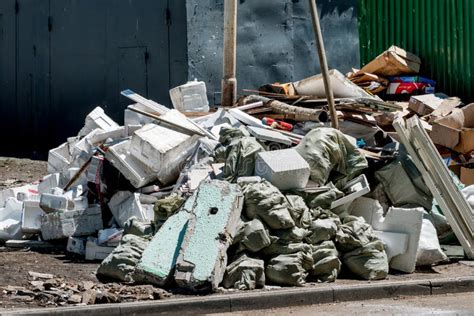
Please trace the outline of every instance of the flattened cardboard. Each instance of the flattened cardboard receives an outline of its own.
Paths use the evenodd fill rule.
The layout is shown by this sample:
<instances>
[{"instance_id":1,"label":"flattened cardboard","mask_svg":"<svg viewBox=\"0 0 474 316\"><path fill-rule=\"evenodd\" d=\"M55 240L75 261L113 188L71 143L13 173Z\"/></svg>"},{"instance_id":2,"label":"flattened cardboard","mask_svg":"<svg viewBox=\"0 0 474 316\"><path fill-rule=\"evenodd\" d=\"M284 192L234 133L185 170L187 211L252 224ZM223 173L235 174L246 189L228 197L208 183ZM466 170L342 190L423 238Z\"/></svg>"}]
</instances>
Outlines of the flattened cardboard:
<instances>
[{"instance_id":1,"label":"flattened cardboard","mask_svg":"<svg viewBox=\"0 0 474 316\"><path fill-rule=\"evenodd\" d=\"M386 77L408 74L418 74L421 66L421 61L419 57L396 46L392 46L386 51L380 55L361 69L360 72L364 72Z\"/></svg>"}]
</instances>

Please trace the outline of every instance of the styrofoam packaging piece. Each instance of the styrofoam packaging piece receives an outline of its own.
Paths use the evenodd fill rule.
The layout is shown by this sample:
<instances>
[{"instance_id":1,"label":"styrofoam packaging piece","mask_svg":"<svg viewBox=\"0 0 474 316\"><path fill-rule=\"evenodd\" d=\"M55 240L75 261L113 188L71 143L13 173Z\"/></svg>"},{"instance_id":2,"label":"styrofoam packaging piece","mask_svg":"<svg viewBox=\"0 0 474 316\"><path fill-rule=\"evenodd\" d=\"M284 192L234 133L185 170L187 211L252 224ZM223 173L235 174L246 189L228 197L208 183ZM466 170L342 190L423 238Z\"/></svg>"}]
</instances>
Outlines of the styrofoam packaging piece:
<instances>
[{"instance_id":1,"label":"styrofoam packaging piece","mask_svg":"<svg viewBox=\"0 0 474 316\"><path fill-rule=\"evenodd\" d=\"M117 223L120 227L124 227L124 225L131 217L135 217L141 221L146 222L147 218L140 201L140 194L127 191L119 191L112 197L108 205Z\"/></svg>"},{"instance_id":2,"label":"styrofoam packaging piece","mask_svg":"<svg viewBox=\"0 0 474 316\"><path fill-rule=\"evenodd\" d=\"M374 231L375 235L382 240L386 247L385 248L389 264L393 257L404 254L408 250L408 245L409 235L404 233L397 233L382 231Z\"/></svg>"},{"instance_id":3,"label":"styrofoam packaging piece","mask_svg":"<svg viewBox=\"0 0 474 316\"><path fill-rule=\"evenodd\" d=\"M40 207L40 202L37 200L27 200L23 202L22 217L22 224L21 228L23 232L28 233L37 233L41 231L41 218L45 213Z\"/></svg>"},{"instance_id":4,"label":"styrofoam packaging piece","mask_svg":"<svg viewBox=\"0 0 474 316\"><path fill-rule=\"evenodd\" d=\"M84 196L82 196L80 197L74 198L73 202L74 204L74 210L85 210L87 209L89 205L88 202L88 198Z\"/></svg>"},{"instance_id":5,"label":"styrofoam packaging piece","mask_svg":"<svg viewBox=\"0 0 474 316\"><path fill-rule=\"evenodd\" d=\"M87 179L89 182L96 183L96 184L100 183L101 174L104 157L100 156L93 156L89 165L86 172Z\"/></svg>"},{"instance_id":6,"label":"styrofoam packaging piece","mask_svg":"<svg viewBox=\"0 0 474 316\"><path fill-rule=\"evenodd\" d=\"M104 142L109 139L116 140L122 139L128 136L126 134L126 130L125 126L120 126L115 128L111 128L110 130L106 131L101 130L89 137L85 137L87 138L87 142L92 146L96 146Z\"/></svg>"},{"instance_id":7,"label":"styrofoam packaging piece","mask_svg":"<svg viewBox=\"0 0 474 316\"><path fill-rule=\"evenodd\" d=\"M28 199L38 199L38 185L28 184L23 186L12 188L7 189L0 191L0 208L6 207L5 206L6 202L8 198L12 198L16 199L20 201Z\"/></svg>"},{"instance_id":8,"label":"styrofoam packaging piece","mask_svg":"<svg viewBox=\"0 0 474 316\"><path fill-rule=\"evenodd\" d=\"M103 245L111 247L112 246L116 246L120 243L123 233L123 229L111 228L107 229L101 230L98 233L98 237L97 244L99 245Z\"/></svg>"},{"instance_id":9,"label":"styrofoam packaging piece","mask_svg":"<svg viewBox=\"0 0 474 316\"><path fill-rule=\"evenodd\" d=\"M48 193L53 188L60 186L60 174L58 173L54 173L48 175L44 177L38 185L38 191L40 194L44 193Z\"/></svg>"},{"instance_id":10,"label":"styrofoam packaging piece","mask_svg":"<svg viewBox=\"0 0 474 316\"><path fill-rule=\"evenodd\" d=\"M85 136L95 129L99 128L106 131L116 128L120 126L108 116L105 114L104 110L100 107L96 107L93 111L88 114L85 120L85 125L79 133L79 136Z\"/></svg>"},{"instance_id":11,"label":"styrofoam packaging piece","mask_svg":"<svg viewBox=\"0 0 474 316\"><path fill-rule=\"evenodd\" d=\"M90 237L89 237L86 243L85 252L85 259L91 261L100 260L104 260L115 248L116 247L102 246L98 245L97 240L96 238Z\"/></svg>"},{"instance_id":12,"label":"styrofoam packaging piece","mask_svg":"<svg viewBox=\"0 0 474 316\"><path fill-rule=\"evenodd\" d=\"M135 188L140 188L156 180L157 178L157 174L129 153L130 140L126 140L110 147L106 153L105 158L126 177Z\"/></svg>"},{"instance_id":13,"label":"styrofoam packaging piece","mask_svg":"<svg viewBox=\"0 0 474 316\"><path fill-rule=\"evenodd\" d=\"M10 197L6 199L5 208L0 208L0 241L6 241L12 239L19 239L22 235L21 227L22 207L22 203L14 198Z\"/></svg>"},{"instance_id":14,"label":"styrofoam packaging piece","mask_svg":"<svg viewBox=\"0 0 474 316\"><path fill-rule=\"evenodd\" d=\"M133 111L127 108L124 112L124 126L142 125L142 126L153 122L154 120L155 119L149 117ZM134 103L133 107L138 107L138 105Z\"/></svg>"},{"instance_id":15,"label":"styrofoam packaging piece","mask_svg":"<svg viewBox=\"0 0 474 316\"><path fill-rule=\"evenodd\" d=\"M258 153L255 165L255 176L259 176L269 181L280 190L303 189L305 188L308 182L310 174L310 166L296 150L292 149L285 149L276 151L262 152Z\"/></svg>"},{"instance_id":16,"label":"styrofoam packaging piece","mask_svg":"<svg viewBox=\"0 0 474 316\"><path fill-rule=\"evenodd\" d=\"M87 154L85 155L91 156L93 153L93 147L91 141L96 135L104 132L105 131L99 128L96 128L89 133L74 145L72 149L72 156L75 157L79 156L82 153Z\"/></svg>"},{"instance_id":17,"label":"styrofoam packaging piece","mask_svg":"<svg viewBox=\"0 0 474 316\"><path fill-rule=\"evenodd\" d=\"M183 163L189 156L192 152L194 145L197 144L198 136L191 136L154 124L148 124L134 133L130 146L130 153L136 158L153 170L157 175L160 182L166 185L176 179L179 175Z\"/></svg>"},{"instance_id":18,"label":"styrofoam packaging piece","mask_svg":"<svg viewBox=\"0 0 474 316\"><path fill-rule=\"evenodd\" d=\"M64 195L56 195L47 193L41 194L40 202L40 206L42 210L46 213L50 213L59 211L62 212L70 211L74 210L75 205L73 201Z\"/></svg>"},{"instance_id":19,"label":"styrofoam packaging piece","mask_svg":"<svg viewBox=\"0 0 474 316\"><path fill-rule=\"evenodd\" d=\"M60 172L69 165L72 160L68 142L67 142L55 148L50 150L48 154L48 163L47 170L49 174L53 173Z\"/></svg>"},{"instance_id":20,"label":"styrofoam packaging piece","mask_svg":"<svg viewBox=\"0 0 474 316\"><path fill-rule=\"evenodd\" d=\"M269 129L251 126L248 126L248 129L253 136L260 140L271 142L280 143L286 145L290 145L293 143L291 139L278 131Z\"/></svg>"},{"instance_id":21,"label":"styrofoam packaging piece","mask_svg":"<svg viewBox=\"0 0 474 316\"><path fill-rule=\"evenodd\" d=\"M88 236L94 234L103 228L102 213L100 205L94 205L85 210L78 211L56 212L47 214L41 218L41 233L44 240L51 240L64 239L69 237Z\"/></svg>"},{"instance_id":22,"label":"styrofoam packaging piece","mask_svg":"<svg viewBox=\"0 0 474 316\"><path fill-rule=\"evenodd\" d=\"M174 108L182 112L209 112L209 103L207 98L207 94L206 85L203 81L199 81L195 80L174 88L170 90L170 95Z\"/></svg>"},{"instance_id":23,"label":"styrofoam packaging piece","mask_svg":"<svg viewBox=\"0 0 474 316\"><path fill-rule=\"evenodd\" d=\"M370 192L370 187L367 179L364 174L346 184L342 191L345 195L344 197L335 201L331 205L331 209L350 203L354 200L360 197L365 195Z\"/></svg>"},{"instance_id":24,"label":"styrofoam packaging piece","mask_svg":"<svg viewBox=\"0 0 474 316\"><path fill-rule=\"evenodd\" d=\"M83 237L69 237L68 239L67 248L66 248L68 252L83 256L85 255L86 249L86 244L87 238Z\"/></svg>"}]
</instances>

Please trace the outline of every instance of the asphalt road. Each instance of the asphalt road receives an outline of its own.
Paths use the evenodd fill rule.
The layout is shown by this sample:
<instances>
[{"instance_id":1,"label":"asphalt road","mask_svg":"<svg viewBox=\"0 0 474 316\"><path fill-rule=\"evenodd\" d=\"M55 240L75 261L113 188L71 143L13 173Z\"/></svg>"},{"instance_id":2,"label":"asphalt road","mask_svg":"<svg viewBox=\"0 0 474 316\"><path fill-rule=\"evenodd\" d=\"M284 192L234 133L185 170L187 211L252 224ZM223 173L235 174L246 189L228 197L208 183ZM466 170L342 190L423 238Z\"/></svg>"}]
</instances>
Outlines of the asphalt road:
<instances>
[{"instance_id":1,"label":"asphalt road","mask_svg":"<svg viewBox=\"0 0 474 316\"><path fill-rule=\"evenodd\" d=\"M232 315L253 316L276 315L292 315L296 316L319 315L386 315L474 315L474 293L464 293L460 294L438 295L433 296L375 300L359 302L351 302L287 308L259 311L241 312L222 314L217 315Z\"/></svg>"}]
</instances>

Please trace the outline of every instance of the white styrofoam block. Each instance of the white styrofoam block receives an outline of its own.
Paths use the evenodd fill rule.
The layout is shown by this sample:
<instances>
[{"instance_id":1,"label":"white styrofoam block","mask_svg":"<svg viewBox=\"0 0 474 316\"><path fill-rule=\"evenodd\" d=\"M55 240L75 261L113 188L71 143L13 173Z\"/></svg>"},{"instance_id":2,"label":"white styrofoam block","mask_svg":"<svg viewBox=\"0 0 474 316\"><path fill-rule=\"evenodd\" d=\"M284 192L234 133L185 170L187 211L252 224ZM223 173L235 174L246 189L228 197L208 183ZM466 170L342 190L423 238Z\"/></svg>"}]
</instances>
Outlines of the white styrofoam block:
<instances>
[{"instance_id":1,"label":"white styrofoam block","mask_svg":"<svg viewBox=\"0 0 474 316\"><path fill-rule=\"evenodd\" d=\"M87 239L84 237L69 237L68 239L67 248L66 248L68 252L84 256L85 255L86 243Z\"/></svg>"},{"instance_id":2,"label":"white styrofoam block","mask_svg":"<svg viewBox=\"0 0 474 316\"><path fill-rule=\"evenodd\" d=\"M60 211L62 212L74 210L74 203L71 199L64 195L56 195L48 193L41 194L41 196L39 205L44 212L49 213Z\"/></svg>"},{"instance_id":3,"label":"white styrofoam block","mask_svg":"<svg viewBox=\"0 0 474 316\"><path fill-rule=\"evenodd\" d=\"M140 188L156 180L158 175L148 167L129 153L130 140L126 140L110 147L106 153L105 158L126 177L135 188Z\"/></svg>"},{"instance_id":4,"label":"white styrofoam block","mask_svg":"<svg viewBox=\"0 0 474 316\"><path fill-rule=\"evenodd\" d=\"M22 234L21 227L22 207L23 203L14 198L10 197L6 199L5 208L0 208L0 241L6 241L12 239L16 239L20 238Z\"/></svg>"},{"instance_id":5,"label":"white styrofoam block","mask_svg":"<svg viewBox=\"0 0 474 316\"><path fill-rule=\"evenodd\" d=\"M280 190L303 189L306 187L310 176L310 166L296 150L292 149L285 149L276 151L262 152L258 153L255 165L255 176L259 176L269 181Z\"/></svg>"},{"instance_id":6,"label":"white styrofoam block","mask_svg":"<svg viewBox=\"0 0 474 316\"><path fill-rule=\"evenodd\" d=\"M103 164L104 158L103 156L93 156L89 165L86 171L86 176L88 181L96 184L100 183L101 179L102 168Z\"/></svg>"},{"instance_id":7,"label":"white styrofoam block","mask_svg":"<svg viewBox=\"0 0 474 316\"><path fill-rule=\"evenodd\" d=\"M53 173L60 172L64 169L70 164L72 159L69 147L69 143L67 142L58 147L50 150L48 156L48 163L47 170L49 174Z\"/></svg>"},{"instance_id":8,"label":"white styrofoam block","mask_svg":"<svg viewBox=\"0 0 474 316\"><path fill-rule=\"evenodd\" d=\"M182 112L209 112L209 103L207 98L206 85L203 81L199 81L195 80L174 88L169 91L172 102L174 108Z\"/></svg>"},{"instance_id":9,"label":"white styrofoam block","mask_svg":"<svg viewBox=\"0 0 474 316\"><path fill-rule=\"evenodd\" d=\"M60 174L58 173L54 173L48 175L44 177L38 185L38 191L40 194L43 193L48 193L53 188L60 186Z\"/></svg>"},{"instance_id":10,"label":"white styrofoam block","mask_svg":"<svg viewBox=\"0 0 474 316\"><path fill-rule=\"evenodd\" d=\"M137 159L147 166L156 173L159 180L165 185L170 183L178 177L183 163L189 156L192 152L195 144L197 144L197 137L188 135L154 124L148 124L134 133L130 146L130 153Z\"/></svg>"},{"instance_id":11,"label":"white styrofoam block","mask_svg":"<svg viewBox=\"0 0 474 316\"><path fill-rule=\"evenodd\" d=\"M403 272L410 273L415 272L418 251L423 220L423 208L402 209L398 208L390 208L384 218L383 213L383 209L379 202L368 198L362 197L353 201L349 209L351 215L363 217L374 229L378 231L398 233L402 233L408 235L408 246L407 251L403 254L393 257L390 263L390 267Z\"/></svg>"},{"instance_id":12,"label":"white styrofoam block","mask_svg":"<svg viewBox=\"0 0 474 316\"><path fill-rule=\"evenodd\" d=\"M362 175L346 184L342 191L346 195L343 197L331 203L331 209L350 203L354 200L370 192L370 188L369 184L365 175Z\"/></svg>"},{"instance_id":13,"label":"white styrofoam block","mask_svg":"<svg viewBox=\"0 0 474 316\"><path fill-rule=\"evenodd\" d=\"M411 273L415 271L423 218L423 208L402 209L400 208L390 208L385 217L372 225L375 230L404 233L409 236L407 251L403 254L393 257L390 263L390 267L397 270L408 273Z\"/></svg>"},{"instance_id":14,"label":"white styrofoam block","mask_svg":"<svg viewBox=\"0 0 474 316\"><path fill-rule=\"evenodd\" d=\"M120 227L124 227L125 223L132 217L135 217L143 222L147 222L147 216L144 211L142 205L140 201L140 194L127 191L119 191L112 197L108 205L117 223Z\"/></svg>"},{"instance_id":15,"label":"white styrofoam block","mask_svg":"<svg viewBox=\"0 0 474 316\"><path fill-rule=\"evenodd\" d=\"M75 157L79 156L82 152L86 155L91 156L93 153L93 145L92 145L90 140L96 136L97 134L105 132L101 128L96 128L89 133L74 145L72 149L72 156Z\"/></svg>"},{"instance_id":16,"label":"white styrofoam block","mask_svg":"<svg viewBox=\"0 0 474 316\"><path fill-rule=\"evenodd\" d=\"M90 136L86 136L88 144L93 147L105 142L109 139L114 140L118 140L126 137L126 129L123 125L118 127L112 128L110 130L106 131L100 130L89 137Z\"/></svg>"},{"instance_id":17,"label":"white styrofoam block","mask_svg":"<svg viewBox=\"0 0 474 316\"><path fill-rule=\"evenodd\" d=\"M111 228L108 229L100 230L98 234L98 237L97 244L110 247L114 246L113 247L117 246L120 242L122 238L123 233L123 229Z\"/></svg>"},{"instance_id":18,"label":"white styrofoam block","mask_svg":"<svg viewBox=\"0 0 474 316\"><path fill-rule=\"evenodd\" d=\"M189 189L192 192L196 190L199 186L201 182L209 178L210 173L212 172L212 168L210 167L208 168L195 168L190 171L188 175L188 179Z\"/></svg>"},{"instance_id":19,"label":"white styrofoam block","mask_svg":"<svg viewBox=\"0 0 474 316\"><path fill-rule=\"evenodd\" d=\"M7 189L0 191L0 208L4 208L8 198L13 198L17 200L21 201L29 199L39 199L38 189L38 185L28 184L23 186L12 188Z\"/></svg>"},{"instance_id":20,"label":"white styrofoam block","mask_svg":"<svg viewBox=\"0 0 474 316\"><path fill-rule=\"evenodd\" d=\"M124 125L127 126L141 125L142 126L153 122L155 120L154 119L136 112L129 109L124 110ZM135 107L138 105L132 105Z\"/></svg>"},{"instance_id":21,"label":"white styrofoam block","mask_svg":"<svg viewBox=\"0 0 474 316\"><path fill-rule=\"evenodd\" d=\"M397 233L382 231L374 231L378 238L380 238L384 243L386 247L385 248L389 264L393 257L404 254L408 250L408 245L409 235L402 233Z\"/></svg>"},{"instance_id":22,"label":"white styrofoam block","mask_svg":"<svg viewBox=\"0 0 474 316\"><path fill-rule=\"evenodd\" d=\"M104 110L100 107L96 107L94 110L87 115L85 121L85 125L81 131L79 132L79 136L85 136L91 132L95 129L99 128L106 131L116 128L120 126L109 117L105 114Z\"/></svg>"},{"instance_id":23,"label":"white styrofoam block","mask_svg":"<svg viewBox=\"0 0 474 316\"><path fill-rule=\"evenodd\" d=\"M115 248L116 247L103 246L99 246L97 243L97 239L95 238L89 237L86 243L85 254L85 259L90 261L99 260L104 260Z\"/></svg>"},{"instance_id":24,"label":"white styrofoam block","mask_svg":"<svg viewBox=\"0 0 474 316\"><path fill-rule=\"evenodd\" d=\"M44 240L49 240L64 239L73 236L73 237L82 236L88 236L94 234L103 228L102 212L99 204L88 208L87 210L82 211L54 212L41 217L41 233Z\"/></svg>"},{"instance_id":25,"label":"white styrofoam block","mask_svg":"<svg viewBox=\"0 0 474 316\"><path fill-rule=\"evenodd\" d=\"M41 231L41 218L45 213L40 207L40 202L37 200L27 200L23 202L22 220L22 224L21 228L23 232L28 233L37 233Z\"/></svg>"}]
</instances>

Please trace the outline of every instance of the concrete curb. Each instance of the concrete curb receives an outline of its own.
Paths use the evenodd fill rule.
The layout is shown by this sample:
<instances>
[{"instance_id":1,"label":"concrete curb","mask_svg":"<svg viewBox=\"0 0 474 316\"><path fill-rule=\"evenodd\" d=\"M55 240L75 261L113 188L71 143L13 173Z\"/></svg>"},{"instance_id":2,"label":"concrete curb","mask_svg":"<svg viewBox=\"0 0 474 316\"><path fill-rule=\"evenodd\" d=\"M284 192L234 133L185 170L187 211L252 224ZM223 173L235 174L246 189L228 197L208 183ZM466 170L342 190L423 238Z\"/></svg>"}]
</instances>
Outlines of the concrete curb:
<instances>
[{"instance_id":1,"label":"concrete curb","mask_svg":"<svg viewBox=\"0 0 474 316\"><path fill-rule=\"evenodd\" d=\"M292 306L300 306L349 301L356 301L372 299L392 298L402 296L421 296L468 292L474 292L474 277L409 281L403 282L386 282L362 285L325 286L320 288L311 287L294 289L284 289L265 292L261 291L235 294L216 295L212 296L174 299L159 301L70 307L62 308L24 310L0 312L0 315L96 315L101 316L108 315L155 315L159 313L174 314L200 314L233 312L268 309Z\"/></svg>"}]
</instances>

